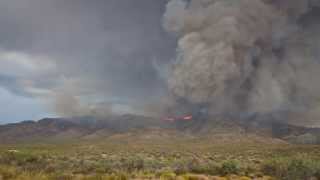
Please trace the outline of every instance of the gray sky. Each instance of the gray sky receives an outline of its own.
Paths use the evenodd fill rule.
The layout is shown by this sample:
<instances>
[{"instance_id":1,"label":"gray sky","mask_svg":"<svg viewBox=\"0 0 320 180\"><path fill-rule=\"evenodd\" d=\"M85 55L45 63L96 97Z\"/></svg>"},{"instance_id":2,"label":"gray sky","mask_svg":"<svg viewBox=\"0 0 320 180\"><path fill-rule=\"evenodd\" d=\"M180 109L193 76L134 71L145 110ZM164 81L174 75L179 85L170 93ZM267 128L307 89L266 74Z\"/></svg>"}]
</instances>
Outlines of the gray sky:
<instances>
[{"instance_id":1,"label":"gray sky","mask_svg":"<svg viewBox=\"0 0 320 180\"><path fill-rule=\"evenodd\" d=\"M176 42L175 38L167 34L162 27L162 19L165 9L166 0L71 0L1 0L0 5L0 91L0 106L5 108L0 109L0 122L10 122L20 120L33 119L56 114L53 110L51 103L57 94L64 93L76 98L83 104L89 104L93 107L97 104L116 104L121 107L135 105L160 96L165 92L165 86L157 67L165 64L173 58L175 52Z\"/></svg>"}]
</instances>

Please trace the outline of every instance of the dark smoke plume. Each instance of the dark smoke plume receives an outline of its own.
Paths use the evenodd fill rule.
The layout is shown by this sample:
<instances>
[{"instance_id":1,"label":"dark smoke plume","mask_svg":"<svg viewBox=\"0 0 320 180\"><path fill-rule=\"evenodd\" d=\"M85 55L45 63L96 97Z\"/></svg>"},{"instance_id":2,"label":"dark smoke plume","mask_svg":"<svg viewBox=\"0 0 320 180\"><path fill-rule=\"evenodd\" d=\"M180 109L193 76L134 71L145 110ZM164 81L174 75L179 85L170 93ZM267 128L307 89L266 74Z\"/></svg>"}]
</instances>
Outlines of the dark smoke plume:
<instances>
[{"instance_id":1,"label":"dark smoke plume","mask_svg":"<svg viewBox=\"0 0 320 180\"><path fill-rule=\"evenodd\" d=\"M222 113L226 112L241 113L258 113L262 114L280 112L288 112L288 115L297 114L294 118L288 118L291 122L310 125L319 125L320 109L320 50L320 1L316 0L195 0L188 1L179 0L171 0L167 5L167 9L164 18L164 26L167 31L175 34L179 37L176 61L173 65L168 80L168 87L176 99L195 105L207 105L210 113Z\"/></svg>"}]
</instances>

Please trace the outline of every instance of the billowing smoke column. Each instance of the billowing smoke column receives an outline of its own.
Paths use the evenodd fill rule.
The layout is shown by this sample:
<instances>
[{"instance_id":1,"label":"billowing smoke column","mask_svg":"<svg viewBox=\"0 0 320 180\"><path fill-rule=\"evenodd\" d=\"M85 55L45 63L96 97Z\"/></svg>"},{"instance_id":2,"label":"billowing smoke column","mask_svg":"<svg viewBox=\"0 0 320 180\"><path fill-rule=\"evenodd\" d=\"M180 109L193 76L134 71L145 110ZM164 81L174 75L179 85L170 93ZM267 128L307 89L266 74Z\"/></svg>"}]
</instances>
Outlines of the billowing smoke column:
<instances>
[{"instance_id":1,"label":"billowing smoke column","mask_svg":"<svg viewBox=\"0 0 320 180\"><path fill-rule=\"evenodd\" d=\"M320 117L320 73L320 1L316 0L198 0L185 1L181 0L171 0L167 5L167 10L164 16L164 26L166 30L177 35L179 39L178 44L176 61L172 66L168 81L169 89L176 98L195 105L207 104L211 113L231 112L236 113L271 113L281 111L304 114L304 120L317 121Z\"/></svg>"}]
</instances>

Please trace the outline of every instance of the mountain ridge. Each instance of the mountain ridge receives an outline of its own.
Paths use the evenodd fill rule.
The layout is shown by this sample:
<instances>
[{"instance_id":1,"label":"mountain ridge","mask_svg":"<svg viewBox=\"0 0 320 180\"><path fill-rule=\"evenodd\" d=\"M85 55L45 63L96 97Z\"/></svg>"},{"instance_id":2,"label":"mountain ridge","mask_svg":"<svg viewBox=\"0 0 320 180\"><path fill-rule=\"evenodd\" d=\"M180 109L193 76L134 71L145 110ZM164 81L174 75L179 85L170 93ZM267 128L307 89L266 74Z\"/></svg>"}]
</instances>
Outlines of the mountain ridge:
<instances>
[{"instance_id":1,"label":"mountain ridge","mask_svg":"<svg viewBox=\"0 0 320 180\"><path fill-rule=\"evenodd\" d=\"M19 123L13 123L4 125L0 125L0 143L7 143L32 142L38 142L56 140L56 141L75 140L88 140L120 137L124 138L135 137L142 139L149 137L149 139L169 138L183 138L190 139L194 138L223 139L227 141L232 141L234 137L244 139L273 142L285 142L301 144L320 144L320 128L310 128L292 125L281 122L238 121L230 120L196 120L185 122L168 122L158 119L147 117L128 114L119 116L111 116L105 119L99 119L91 117L55 118L44 118L37 121L23 121Z\"/></svg>"}]
</instances>

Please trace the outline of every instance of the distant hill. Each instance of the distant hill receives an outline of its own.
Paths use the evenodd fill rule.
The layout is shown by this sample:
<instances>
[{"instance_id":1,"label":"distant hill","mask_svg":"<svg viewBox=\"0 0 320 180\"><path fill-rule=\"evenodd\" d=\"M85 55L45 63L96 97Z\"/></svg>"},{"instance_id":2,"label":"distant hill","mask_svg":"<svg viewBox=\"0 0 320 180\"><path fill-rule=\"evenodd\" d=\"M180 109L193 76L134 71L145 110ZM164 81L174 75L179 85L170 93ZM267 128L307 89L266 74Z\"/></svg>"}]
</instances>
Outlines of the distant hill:
<instances>
[{"instance_id":1,"label":"distant hill","mask_svg":"<svg viewBox=\"0 0 320 180\"><path fill-rule=\"evenodd\" d=\"M103 139L107 138L115 140L133 138L155 140L178 138L184 138L188 139L199 138L207 138L218 142L243 141L256 141L272 143L284 142L304 144L320 144L320 128L309 128L291 125L284 123L265 121L258 121L254 120L248 121L238 121L229 119L201 120L170 122L142 116L130 115L122 115L120 116L112 116L106 119L98 119L91 117L57 118L45 118L38 121L26 121L18 123L9 124L0 126L0 143L7 143L55 141L84 140Z\"/></svg>"},{"instance_id":2,"label":"distant hill","mask_svg":"<svg viewBox=\"0 0 320 180\"><path fill-rule=\"evenodd\" d=\"M24 121L19 123L15 123L3 125L0 126L0 142L9 143L23 142L39 140L39 141L48 140L60 140L79 139L92 136L93 138L96 134L97 137L104 136L108 136L112 134L122 133L139 129L139 130L143 130L147 128L158 127L163 128L165 124L160 121L155 121L154 119L141 116L127 115L120 116L114 116L107 119L96 119L92 117L85 117L63 118L45 118L38 121Z\"/></svg>"}]
</instances>

